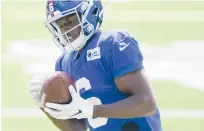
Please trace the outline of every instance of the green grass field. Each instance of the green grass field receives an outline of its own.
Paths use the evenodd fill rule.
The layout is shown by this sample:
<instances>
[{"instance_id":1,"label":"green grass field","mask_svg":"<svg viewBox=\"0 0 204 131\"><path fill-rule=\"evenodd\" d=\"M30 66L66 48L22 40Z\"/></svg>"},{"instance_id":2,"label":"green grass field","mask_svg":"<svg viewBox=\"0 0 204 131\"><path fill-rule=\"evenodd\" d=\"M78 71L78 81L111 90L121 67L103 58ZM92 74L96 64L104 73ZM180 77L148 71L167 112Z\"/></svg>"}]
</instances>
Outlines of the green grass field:
<instances>
[{"instance_id":1,"label":"green grass field","mask_svg":"<svg viewBox=\"0 0 204 131\"><path fill-rule=\"evenodd\" d=\"M56 131L57 128L53 126L51 122L46 118L19 118L21 119L15 118L4 118L2 124L2 131L17 131L18 128L18 131ZM164 131L189 131L193 130L194 131L203 131L204 129L203 125L204 119L194 119L196 120L188 119L163 119L162 118ZM20 119L20 122L16 122L19 121Z\"/></svg>"},{"instance_id":2,"label":"green grass field","mask_svg":"<svg viewBox=\"0 0 204 131\"><path fill-rule=\"evenodd\" d=\"M20 60L13 58L7 59L9 43L15 40L33 40L43 38L52 38L48 30L44 27L45 15L45 1L20 1L4 0L2 3L1 13L2 11L2 58L1 62L2 74L2 108L35 108L34 102L30 99L27 91L29 80L31 76L23 72L23 68L24 64L32 61L32 58L28 59L20 59ZM168 11L193 11L204 12L204 2L154 2L153 0L150 2L137 2L113 3L108 7L105 13L102 29L106 30L113 29L126 29L139 41L154 45L168 47L172 42L179 41L204 41L204 21L161 21L132 20L132 17L138 17L136 16L130 16L125 18L124 20L122 15L117 13L117 10L121 10L125 12L123 15L133 12L142 11L161 11L159 12ZM204 102L204 92L194 88L188 88L174 81L168 80L162 81L163 80L150 81L154 90L159 108L164 109L204 109L203 100ZM47 118L18 117L18 118L2 117L2 131L55 131L56 129ZM162 117L162 124L164 128L164 131L204 131L204 118L172 118L170 119ZM121 21L114 21L114 19L118 19Z\"/></svg>"}]
</instances>

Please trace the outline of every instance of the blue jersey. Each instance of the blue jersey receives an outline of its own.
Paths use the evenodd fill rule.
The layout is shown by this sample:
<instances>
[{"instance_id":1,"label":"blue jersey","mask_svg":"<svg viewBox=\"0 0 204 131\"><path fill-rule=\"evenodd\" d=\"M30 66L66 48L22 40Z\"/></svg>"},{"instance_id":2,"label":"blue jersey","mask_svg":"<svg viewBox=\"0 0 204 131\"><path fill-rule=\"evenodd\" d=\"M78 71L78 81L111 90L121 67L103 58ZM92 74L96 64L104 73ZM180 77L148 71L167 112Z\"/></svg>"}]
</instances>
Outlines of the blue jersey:
<instances>
[{"instance_id":1,"label":"blue jersey","mask_svg":"<svg viewBox=\"0 0 204 131\"><path fill-rule=\"evenodd\" d=\"M79 91L82 98L90 100L93 104L110 104L125 98L128 96L118 90L114 82L114 78L120 77L126 74L136 70L143 69L143 58L139 48L136 40L130 36L130 34L125 31L114 30L116 31L105 32L99 31L89 40L78 58L78 51L72 52L69 56L68 54L64 54L60 56L56 63L56 71L63 71L69 74L75 82L77 86L77 90ZM157 114L150 116L138 118L125 119L103 118L98 118L88 119L87 121L90 131L122 131L126 128L126 130L131 131L161 131L160 115L158 109L156 113ZM131 125L129 130L127 125Z\"/></svg>"}]
</instances>

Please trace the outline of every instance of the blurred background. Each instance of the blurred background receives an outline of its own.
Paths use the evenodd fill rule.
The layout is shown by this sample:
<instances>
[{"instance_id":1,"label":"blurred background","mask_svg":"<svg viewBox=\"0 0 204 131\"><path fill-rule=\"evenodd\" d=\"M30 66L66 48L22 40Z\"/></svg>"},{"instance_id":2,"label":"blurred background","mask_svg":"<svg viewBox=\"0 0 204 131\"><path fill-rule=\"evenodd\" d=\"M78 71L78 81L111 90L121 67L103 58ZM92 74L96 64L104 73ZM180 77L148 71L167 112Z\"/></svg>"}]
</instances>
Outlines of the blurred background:
<instances>
[{"instance_id":1,"label":"blurred background","mask_svg":"<svg viewBox=\"0 0 204 131\"><path fill-rule=\"evenodd\" d=\"M162 124L165 131L204 131L204 82L203 84L204 73L204 1L188 0L107 0L102 2L106 6L102 28L103 30L118 29L124 29L129 31L139 43L144 56L144 64L152 86L156 96L158 106L161 111ZM35 74L54 70L54 64L61 51L54 45L51 35L44 25L46 19L45 10L45 0L2 0L1 5L2 39L1 52L2 83L1 88L2 103L1 107L2 111L2 131L56 131L56 129L48 119L37 109L35 104L30 98L28 92L28 87L29 79Z\"/></svg>"}]
</instances>

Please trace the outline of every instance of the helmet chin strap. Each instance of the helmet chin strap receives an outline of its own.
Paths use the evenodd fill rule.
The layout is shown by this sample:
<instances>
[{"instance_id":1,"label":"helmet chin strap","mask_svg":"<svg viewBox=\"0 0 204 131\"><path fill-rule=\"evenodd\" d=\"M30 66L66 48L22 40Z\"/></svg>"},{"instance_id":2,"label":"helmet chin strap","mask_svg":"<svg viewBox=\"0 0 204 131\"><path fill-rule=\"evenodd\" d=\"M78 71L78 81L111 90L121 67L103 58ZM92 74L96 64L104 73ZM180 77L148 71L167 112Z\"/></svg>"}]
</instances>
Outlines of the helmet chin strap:
<instances>
[{"instance_id":1,"label":"helmet chin strap","mask_svg":"<svg viewBox=\"0 0 204 131\"><path fill-rule=\"evenodd\" d=\"M60 43L64 46L66 46L67 45L67 41L62 37L59 37Z\"/></svg>"},{"instance_id":2,"label":"helmet chin strap","mask_svg":"<svg viewBox=\"0 0 204 131\"><path fill-rule=\"evenodd\" d=\"M84 36L82 31L81 30L79 37L74 40L74 41L70 43L66 42L65 46L66 44L65 48L64 46L66 52L69 53L73 52L71 51L76 51L81 50L86 43L86 39L85 41L86 38Z\"/></svg>"}]
</instances>

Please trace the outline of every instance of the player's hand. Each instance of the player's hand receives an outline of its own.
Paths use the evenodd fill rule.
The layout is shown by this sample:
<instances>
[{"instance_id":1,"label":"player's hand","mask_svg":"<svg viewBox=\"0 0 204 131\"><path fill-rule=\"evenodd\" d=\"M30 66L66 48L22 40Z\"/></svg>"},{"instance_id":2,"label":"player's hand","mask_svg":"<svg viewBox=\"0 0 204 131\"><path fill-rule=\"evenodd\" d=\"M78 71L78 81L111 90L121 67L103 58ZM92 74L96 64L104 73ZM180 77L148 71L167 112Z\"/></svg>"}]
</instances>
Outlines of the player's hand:
<instances>
[{"instance_id":1,"label":"player's hand","mask_svg":"<svg viewBox=\"0 0 204 131\"><path fill-rule=\"evenodd\" d=\"M48 75L38 75L34 76L30 81L29 86L29 92L31 96L31 97L40 107L41 103L40 105L41 98L40 94L43 86L44 81L47 79Z\"/></svg>"},{"instance_id":2,"label":"player's hand","mask_svg":"<svg viewBox=\"0 0 204 131\"><path fill-rule=\"evenodd\" d=\"M77 93L72 85L70 85L69 88L70 93L72 98L72 102L68 104L60 104L50 103L46 103L45 111L51 115L53 117L57 119L63 119L63 120L67 119L71 119L75 118L77 119L88 118L92 118L93 114L93 104L92 104L88 101L80 97L79 93Z\"/></svg>"}]
</instances>

